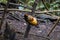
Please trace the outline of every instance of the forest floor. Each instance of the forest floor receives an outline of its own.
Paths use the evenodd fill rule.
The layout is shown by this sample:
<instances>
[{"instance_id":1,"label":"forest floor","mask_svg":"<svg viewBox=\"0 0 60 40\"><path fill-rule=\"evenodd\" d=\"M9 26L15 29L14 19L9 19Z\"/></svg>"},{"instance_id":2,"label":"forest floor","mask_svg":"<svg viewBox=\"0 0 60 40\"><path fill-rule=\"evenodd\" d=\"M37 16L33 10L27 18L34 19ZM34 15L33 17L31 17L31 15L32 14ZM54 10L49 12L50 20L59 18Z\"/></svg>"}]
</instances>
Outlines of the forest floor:
<instances>
[{"instance_id":1,"label":"forest floor","mask_svg":"<svg viewBox=\"0 0 60 40\"><path fill-rule=\"evenodd\" d=\"M39 26L39 28L37 28L34 26L32 26L30 31L29 34L33 34L34 35L29 35L27 40L46 40L48 39L44 38L38 36L43 36L46 37L48 33L51 29L53 24L52 22L49 22L45 23L41 23L37 26ZM27 25L24 19L23 20L21 16L20 19L21 20L23 21L18 21L14 19L15 20L5 19L4 22L6 22L7 21L10 26L11 29L14 29L15 32L22 32L23 34L17 33L16 33L15 38L15 39L19 40L23 40L23 36L25 31L27 26ZM50 35L50 37L49 35L50 40L60 40L60 23L59 23ZM2 25L4 26L6 24ZM0 15L1 17L1 13ZM37 36L35 36L36 34ZM13 18L12 17L12 19L13 19ZM5 27L3 27L3 28L4 28Z\"/></svg>"}]
</instances>

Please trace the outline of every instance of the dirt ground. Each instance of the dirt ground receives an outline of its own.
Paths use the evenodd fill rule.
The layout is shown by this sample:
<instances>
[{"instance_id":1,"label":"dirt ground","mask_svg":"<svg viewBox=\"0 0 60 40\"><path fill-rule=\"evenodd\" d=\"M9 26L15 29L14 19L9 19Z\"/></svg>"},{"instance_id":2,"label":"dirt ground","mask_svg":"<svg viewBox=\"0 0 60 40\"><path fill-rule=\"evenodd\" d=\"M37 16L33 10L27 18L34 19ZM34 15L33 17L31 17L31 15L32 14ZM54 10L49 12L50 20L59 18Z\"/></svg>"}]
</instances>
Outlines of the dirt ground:
<instances>
[{"instance_id":1,"label":"dirt ground","mask_svg":"<svg viewBox=\"0 0 60 40\"><path fill-rule=\"evenodd\" d=\"M18 21L11 17L12 19L14 20L8 19L6 18L4 21L4 23L2 29L3 35L4 33L5 27L5 23L8 22L8 25L11 27L9 28L15 32L14 39L15 40L23 40L25 38L23 38L27 25L25 21L22 17L22 15L21 17L19 13L20 19L19 17L20 21ZM39 25L39 28L34 27L36 26L31 26L31 30L30 30L28 38L24 40L49 40L47 38L43 38L46 37L48 33L51 29L53 24L52 22L47 22L49 23L44 22L46 23L39 23L38 27ZM58 24L54 30L50 35L49 39L51 40L60 40L60 24ZM9 15L5 17L10 17ZM1 17L1 13L0 15ZM43 37L41 37L42 35ZM16 32L17 32L17 33L16 34ZM20 32L22 33L19 33ZM13 32L13 34L14 34L14 33ZM30 35L31 34L33 35Z\"/></svg>"}]
</instances>

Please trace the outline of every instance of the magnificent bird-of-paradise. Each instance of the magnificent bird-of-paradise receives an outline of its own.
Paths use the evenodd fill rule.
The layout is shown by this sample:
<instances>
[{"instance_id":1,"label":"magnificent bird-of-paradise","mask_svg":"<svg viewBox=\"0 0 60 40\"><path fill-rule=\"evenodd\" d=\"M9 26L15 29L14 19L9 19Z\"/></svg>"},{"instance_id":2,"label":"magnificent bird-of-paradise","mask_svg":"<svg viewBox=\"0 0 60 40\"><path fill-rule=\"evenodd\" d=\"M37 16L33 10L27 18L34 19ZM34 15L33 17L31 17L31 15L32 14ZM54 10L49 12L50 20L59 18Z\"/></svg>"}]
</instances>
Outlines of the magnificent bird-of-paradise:
<instances>
[{"instance_id":1,"label":"magnificent bird-of-paradise","mask_svg":"<svg viewBox=\"0 0 60 40\"><path fill-rule=\"evenodd\" d=\"M34 17L30 15L26 14L24 16L25 21L29 23L29 24L34 26L38 25L37 19Z\"/></svg>"}]
</instances>

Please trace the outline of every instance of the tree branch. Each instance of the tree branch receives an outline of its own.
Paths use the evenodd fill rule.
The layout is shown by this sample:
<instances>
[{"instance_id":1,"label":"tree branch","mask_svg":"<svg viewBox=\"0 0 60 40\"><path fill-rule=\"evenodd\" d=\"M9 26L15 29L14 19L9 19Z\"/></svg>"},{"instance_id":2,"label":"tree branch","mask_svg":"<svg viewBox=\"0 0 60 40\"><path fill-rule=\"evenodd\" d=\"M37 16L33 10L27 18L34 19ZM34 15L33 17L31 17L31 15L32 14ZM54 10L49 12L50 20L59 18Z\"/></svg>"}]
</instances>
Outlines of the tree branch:
<instances>
[{"instance_id":1,"label":"tree branch","mask_svg":"<svg viewBox=\"0 0 60 40\"><path fill-rule=\"evenodd\" d=\"M35 11L35 14L38 14L36 15L41 14L45 14L53 16L57 16L56 15L50 14L48 13L55 12L60 12L60 10L51 10L49 11ZM10 11L14 11L25 12L31 13L32 11L31 10L29 11L24 10L14 9L9 9L9 8L6 10ZM4 11L4 8L0 8L0 11ZM58 15L57 17L59 17Z\"/></svg>"},{"instance_id":2,"label":"tree branch","mask_svg":"<svg viewBox=\"0 0 60 40\"><path fill-rule=\"evenodd\" d=\"M60 12L60 10L50 10L48 11L36 11L34 12L38 14L43 13L47 13L56 12ZM26 12L33 12L31 10L29 11L24 10L14 9L15 8L11 9L7 8L8 11L15 11ZM0 11L4 11L4 8L0 8Z\"/></svg>"}]
</instances>

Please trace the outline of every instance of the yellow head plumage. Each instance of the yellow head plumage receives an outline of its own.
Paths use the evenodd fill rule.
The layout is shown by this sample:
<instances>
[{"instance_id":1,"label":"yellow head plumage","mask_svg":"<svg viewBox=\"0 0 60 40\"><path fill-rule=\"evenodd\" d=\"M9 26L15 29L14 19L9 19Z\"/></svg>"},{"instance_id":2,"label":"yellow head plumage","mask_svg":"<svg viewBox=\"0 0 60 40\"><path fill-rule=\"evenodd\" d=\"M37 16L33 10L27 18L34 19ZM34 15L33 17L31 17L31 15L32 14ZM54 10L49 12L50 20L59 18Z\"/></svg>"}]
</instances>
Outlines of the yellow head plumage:
<instances>
[{"instance_id":1,"label":"yellow head plumage","mask_svg":"<svg viewBox=\"0 0 60 40\"><path fill-rule=\"evenodd\" d=\"M31 25L36 26L38 23L36 18L30 15L26 14L25 13L24 17L26 21L27 22Z\"/></svg>"}]
</instances>

